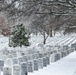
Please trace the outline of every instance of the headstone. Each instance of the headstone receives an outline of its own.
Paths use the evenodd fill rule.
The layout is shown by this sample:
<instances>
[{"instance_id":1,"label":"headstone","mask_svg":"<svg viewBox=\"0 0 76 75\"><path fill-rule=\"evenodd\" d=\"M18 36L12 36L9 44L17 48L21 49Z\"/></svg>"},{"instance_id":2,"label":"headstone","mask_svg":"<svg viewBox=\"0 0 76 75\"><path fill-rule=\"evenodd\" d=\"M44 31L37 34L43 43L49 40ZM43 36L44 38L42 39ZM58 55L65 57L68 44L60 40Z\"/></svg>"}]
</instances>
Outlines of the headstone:
<instances>
[{"instance_id":1,"label":"headstone","mask_svg":"<svg viewBox=\"0 0 76 75\"><path fill-rule=\"evenodd\" d=\"M70 54L71 50L68 50L66 51L67 55Z\"/></svg>"},{"instance_id":2,"label":"headstone","mask_svg":"<svg viewBox=\"0 0 76 75\"><path fill-rule=\"evenodd\" d=\"M0 60L0 69L3 70L4 65L4 61L2 60Z\"/></svg>"},{"instance_id":3,"label":"headstone","mask_svg":"<svg viewBox=\"0 0 76 75\"><path fill-rule=\"evenodd\" d=\"M12 68L10 67L4 67L3 70L3 75L12 75Z\"/></svg>"},{"instance_id":4,"label":"headstone","mask_svg":"<svg viewBox=\"0 0 76 75\"><path fill-rule=\"evenodd\" d=\"M9 57L7 55L3 55L3 59L5 63L5 60Z\"/></svg>"},{"instance_id":5,"label":"headstone","mask_svg":"<svg viewBox=\"0 0 76 75\"><path fill-rule=\"evenodd\" d=\"M21 55L22 56L24 56L26 54L22 52Z\"/></svg>"},{"instance_id":6,"label":"headstone","mask_svg":"<svg viewBox=\"0 0 76 75\"><path fill-rule=\"evenodd\" d=\"M66 52L61 52L61 56L62 58L66 56Z\"/></svg>"},{"instance_id":7,"label":"headstone","mask_svg":"<svg viewBox=\"0 0 76 75\"><path fill-rule=\"evenodd\" d=\"M21 75L27 75L28 74L27 63L23 62L21 64Z\"/></svg>"},{"instance_id":8,"label":"headstone","mask_svg":"<svg viewBox=\"0 0 76 75\"><path fill-rule=\"evenodd\" d=\"M4 52L0 51L0 59L3 59L3 53Z\"/></svg>"},{"instance_id":9,"label":"headstone","mask_svg":"<svg viewBox=\"0 0 76 75\"><path fill-rule=\"evenodd\" d=\"M1 75L1 69L0 71L0 75Z\"/></svg>"},{"instance_id":10,"label":"headstone","mask_svg":"<svg viewBox=\"0 0 76 75\"><path fill-rule=\"evenodd\" d=\"M16 52L18 58L19 56L20 58L21 54L20 52Z\"/></svg>"},{"instance_id":11,"label":"headstone","mask_svg":"<svg viewBox=\"0 0 76 75\"><path fill-rule=\"evenodd\" d=\"M8 54L8 58L13 58L12 54Z\"/></svg>"},{"instance_id":12,"label":"headstone","mask_svg":"<svg viewBox=\"0 0 76 75\"><path fill-rule=\"evenodd\" d=\"M41 54L40 52L38 55L38 58L42 58L43 56L42 52Z\"/></svg>"},{"instance_id":13,"label":"headstone","mask_svg":"<svg viewBox=\"0 0 76 75\"><path fill-rule=\"evenodd\" d=\"M43 60L43 67L46 67L47 66L46 57L44 57Z\"/></svg>"},{"instance_id":14,"label":"headstone","mask_svg":"<svg viewBox=\"0 0 76 75\"><path fill-rule=\"evenodd\" d=\"M33 60L34 66L34 70L37 71L38 71L38 60Z\"/></svg>"},{"instance_id":15,"label":"headstone","mask_svg":"<svg viewBox=\"0 0 76 75\"><path fill-rule=\"evenodd\" d=\"M27 56L23 56L23 61L26 62L27 62Z\"/></svg>"},{"instance_id":16,"label":"headstone","mask_svg":"<svg viewBox=\"0 0 76 75\"><path fill-rule=\"evenodd\" d=\"M22 62L24 62L23 57L21 55L18 59L20 65Z\"/></svg>"},{"instance_id":17,"label":"headstone","mask_svg":"<svg viewBox=\"0 0 76 75\"><path fill-rule=\"evenodd\" d=\"M38 59L38 53L34 53L32 56L33 59Z\"/></svg>"},{"instance_id":18,"label":"headstone","mask_svg":"<svg viewBox=\"0 0 76 75\"><path fill-rule=\"evenodd\" d=\"M18 64L18 59L16 58L14 58L12 59L13 65Z\"/></svg>"},{"instance_id":19,"label":"headstone","mask_svg":"<svg viewBox=\"0 0 76 75\"><path fill-rule=\"evenodd\" d=\"M63 50L68 50L69 46L68 48L68 45L64 45L63 48Z\"/></svg>"},{"instance_id":20,"label":"headstone","mask_svg":"<svg viewBox=\"0 0 76 75\"><path fill-rule=\"evenodd\" d=\"M20 65L17 64L13 66L13 75L21 75L21 69Z\"/></svg>"},{"instance_id":21,"label":"headstone","mask_svg":"<svg viewBox=\"0 0 76 75\"><path fill-rule=\"evenodd\" d=\"M13 57L17 57L17 56L16 52L13 52L12 55Z\"/></svg>"},{"instance_id":22,"label":"headstone","mask_svg":"<svg viewBox=\"0 0 76 75\"><path fill-rule=\"evenodd\" d=\"M51 55L51 62L55 62L55 53L54 53L52 54Z\"/></svg>"},{"instance_id":23,"label":"headstone","mask_svg":"<svg viewBox=\"0 0 76 75\"><path fill-rule=\"evenodd\" d=\"M50 65L50 56L49 58L47 55L46 60L47 65Z\"/></svg>"},{"instance_id":24,"label":"headstone","mask_svg":"<svg viewBox=\"0 0 76 75\"><path fill-rule=\"evenodd\" d=\"M59 60L60 58L60 54L58 52L55 56L55 61Z\"/></svg>"},{"instance_id":25,"label":"headstone","mask_svg":"<svg viewBox=\"0 0 76 75\"><path fill-rule=\"evenodd\" d=\"M71 43L71 48L74 48L76 51L76 43L72 44Z\"/></svg>"},{"instance_id":26,"label":"headstone","mask_svg":"<svg viewBox=\"0 0 76 75\"><path fill-rule=\"evenodd\" d=\"M34 59L32 58L32 54L28 54L27 57L27 61Z\"/></svg>"},{"instance_id":27,"label":"headstone","mask_svg":"<svg viewBox=\"0 0 76 75\"><path fill-rule=\"evenodd\" d=\"M38 65L39 69L42 69L43 67L43 58L39 58L38 61Z\"/></svg>"},{"instance_id":28,"label":"headstone","mask_svg":"<svg viewBox=\"0 0 76 75\"><path fill-rule=\"evenodd\" d=\"M11 59L9 58L7 58L5 62L6 66L10 66L9 67L13 65L11 64L13 64Z\"/></svg>"},{"instance_id":29,"label":"headstone","mask_svg":"<svg viewBox=\"0 0 76 75\"><path fill-rule=\"evenodd\" d=\"M28 61L28 72L33 72L33 62L32 61Z\"/></svg>"},{"instance_id":30,"label":"headstone","mask_svg":"<svg viewBox=\"0 0 76 75\"><path fill-rule=\"evenodd\" d=\"M74 48L71 48L71 52L74 52Z\"/></svg>"}]
</instances>

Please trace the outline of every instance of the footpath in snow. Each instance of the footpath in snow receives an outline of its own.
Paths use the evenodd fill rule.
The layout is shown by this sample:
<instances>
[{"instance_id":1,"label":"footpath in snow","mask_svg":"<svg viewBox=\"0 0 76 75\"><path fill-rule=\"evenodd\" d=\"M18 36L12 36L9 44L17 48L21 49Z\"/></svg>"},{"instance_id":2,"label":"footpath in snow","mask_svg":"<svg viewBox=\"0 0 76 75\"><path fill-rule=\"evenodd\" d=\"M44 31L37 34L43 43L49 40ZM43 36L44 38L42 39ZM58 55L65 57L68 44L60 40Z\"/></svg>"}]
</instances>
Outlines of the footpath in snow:
<instances>
[{"instance_id":1,"label":"footpath in snow","mask_svg":"<svg viewBox=\"0 0 76 75\"><path fill-rule=\"evenodd\" d=\"M56 62L52 63L51 62L49 66L48 64L48 66L43 68L44 69L40 69L39 71L32 72L34 73L30 73L27 75L76 75L75 73L76 71L76 51L63 58Z\"/></svg>"}]
</instances>

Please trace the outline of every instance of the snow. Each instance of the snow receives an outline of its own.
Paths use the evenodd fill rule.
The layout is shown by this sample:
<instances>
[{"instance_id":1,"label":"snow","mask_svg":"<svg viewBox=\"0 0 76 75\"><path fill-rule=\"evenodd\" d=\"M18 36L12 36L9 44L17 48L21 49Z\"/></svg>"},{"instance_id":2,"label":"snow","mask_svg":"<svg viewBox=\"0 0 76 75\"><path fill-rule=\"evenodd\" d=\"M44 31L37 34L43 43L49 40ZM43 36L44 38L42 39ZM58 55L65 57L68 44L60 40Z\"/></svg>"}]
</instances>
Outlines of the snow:
<instances>
[{"instance_id":1,"label":"snow","mask_svg":"<svg viewBox=\"0 0 76 75\"><path fill-rule=\"evenodd\" d=\"M36 49L41 50L43 45L43 47L51 46L60 45L61 46L66 45L71 46L71 44L76 42L76 36L72 35L74 36L70 35L72 36L69 35L63 36L58 35L60 36L50 37L48 37L48 38L45 45L41 44L43 43L43 36L42 35L34 36L36 35L31 35L31 37L29 41L31 44L31 46L29 47L25 47L19 48L21 47L13 48L11 46L11 49L8 45L9 38L8 37L0 36L0 50L7 50L5 49L10 50L14 50L18 51L23 50L28 50L29 48L29 50L33 48L34 49ZM63 58L62 58L56 62L51 62L50 60L50 65L47 65L49 66L42 68L44 69L40 69L37 71L32 72L34 73L28 73L28 75L76 75L76 51L74 51L74 52ZM3 74L4 73L0 74L3 75ZM51 60L51 57L50 58Z\"/></svg>"},{"instance_id":2,"label":"snow","mask_svg":"<svg viewBox=\"0 0 76 75\"><path fill-rule=\"evenodd\" d=\"M52 63L51 62L49 66L48 64L48 66L44 68L39 70L40 71L36 71L33 73L28 73L28 75L74 75L74 74L76 70L76 51L67 56L63 58L56 62Z\"/></svg>"}]
</instances>

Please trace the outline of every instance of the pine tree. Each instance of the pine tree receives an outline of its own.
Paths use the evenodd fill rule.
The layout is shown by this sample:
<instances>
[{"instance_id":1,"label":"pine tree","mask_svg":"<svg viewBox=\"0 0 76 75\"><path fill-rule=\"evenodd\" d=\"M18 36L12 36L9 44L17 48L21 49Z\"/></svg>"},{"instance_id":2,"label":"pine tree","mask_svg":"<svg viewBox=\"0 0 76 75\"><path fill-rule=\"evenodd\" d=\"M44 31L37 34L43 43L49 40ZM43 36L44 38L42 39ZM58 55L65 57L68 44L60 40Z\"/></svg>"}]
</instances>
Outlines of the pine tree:
<instances>
[{"instance_id":1,"label":"pine tree","mask_svg":"<svg viewBox=\"0 0 76 75\"><path fill-rule=\"evenodd\" d=\"M11 44L11 46L15 47L19 46L22 47L22 45L27 46L29 46L29 39L28 41L29 37L28 38L26 30L23 24L22 24L15 26L12 31Z\"/></svg>"}]
</instances>

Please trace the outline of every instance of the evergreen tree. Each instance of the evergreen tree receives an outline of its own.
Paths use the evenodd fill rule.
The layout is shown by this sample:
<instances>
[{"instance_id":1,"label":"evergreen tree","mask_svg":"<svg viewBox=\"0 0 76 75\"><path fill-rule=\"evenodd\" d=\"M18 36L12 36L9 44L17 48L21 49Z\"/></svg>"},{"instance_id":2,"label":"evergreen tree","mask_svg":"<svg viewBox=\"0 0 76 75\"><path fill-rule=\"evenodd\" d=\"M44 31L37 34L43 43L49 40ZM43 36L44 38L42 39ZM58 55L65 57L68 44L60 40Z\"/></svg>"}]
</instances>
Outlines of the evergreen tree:
<instances>
[{"instance_id":1,"label":"evergreen tree","mask_svg":"<svg viewBox=\"0 0 76 75\"><path fill-rule=\"evenodd\" d=\"M27 33L25 27L24 28L23 24L20 24L20 25L15 26L12 31L11 44L11 46L15 47L19 46L22 47L22 45L27 46L29 46L29 40L28 42L29 36L28 38Z\"/></svg>"}]
</instances>

